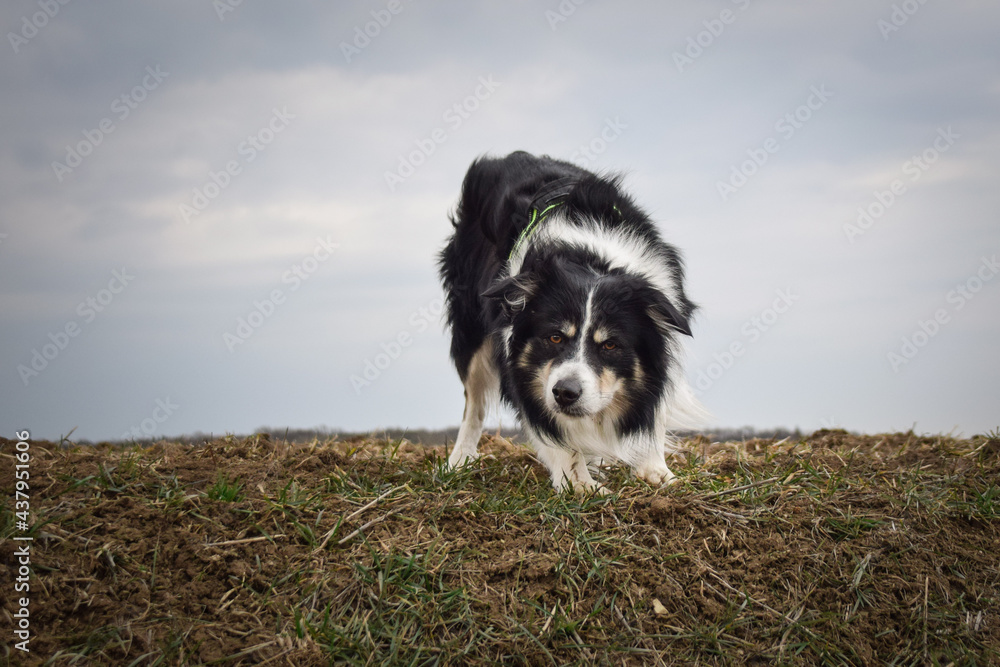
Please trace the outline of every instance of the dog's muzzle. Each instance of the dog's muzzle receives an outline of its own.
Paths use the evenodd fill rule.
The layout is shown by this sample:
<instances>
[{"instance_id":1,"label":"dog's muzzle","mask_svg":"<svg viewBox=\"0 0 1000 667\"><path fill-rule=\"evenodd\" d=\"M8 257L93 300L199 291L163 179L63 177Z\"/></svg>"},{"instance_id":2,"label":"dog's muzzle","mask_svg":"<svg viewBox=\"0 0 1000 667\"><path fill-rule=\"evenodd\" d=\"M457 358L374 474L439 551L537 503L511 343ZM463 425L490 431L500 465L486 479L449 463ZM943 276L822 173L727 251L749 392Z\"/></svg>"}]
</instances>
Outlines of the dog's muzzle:
<instances>
[{"instance_id":1,"label":"dog's muzzle","mask_svg":"<svg viewBox=\"0 0 1000 667\"><path fill-rule=\"evenodd\" d=\"M573 376L559 380L553 387L552 392L557 404L562 411L568 414L580 413L579 409L574 411L573 407L578 401L582 393L582 386L579 380Z\"/></svg>"}]
</instances>

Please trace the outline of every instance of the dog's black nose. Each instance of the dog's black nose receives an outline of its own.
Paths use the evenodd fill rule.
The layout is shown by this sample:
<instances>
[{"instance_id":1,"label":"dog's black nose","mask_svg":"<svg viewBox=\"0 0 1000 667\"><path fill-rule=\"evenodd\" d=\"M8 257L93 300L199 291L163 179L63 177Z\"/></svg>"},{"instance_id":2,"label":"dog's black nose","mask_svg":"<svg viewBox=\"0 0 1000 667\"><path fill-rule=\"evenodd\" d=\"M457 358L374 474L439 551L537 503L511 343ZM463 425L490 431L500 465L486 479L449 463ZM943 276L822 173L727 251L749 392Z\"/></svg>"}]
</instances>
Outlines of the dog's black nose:
<instances>
[{"instance_id":1,"label":"dog's black nose","mask_svg":"<svg viewBox=\"0 0 1000 667\"><path fill-rule=\"evenodd\" d=\"M564 378L557 382L552 390L553 394L558 405L565 408L576 402L581 397L582 389L580 382L574 378Z\"/></svg>"}]
</instances>

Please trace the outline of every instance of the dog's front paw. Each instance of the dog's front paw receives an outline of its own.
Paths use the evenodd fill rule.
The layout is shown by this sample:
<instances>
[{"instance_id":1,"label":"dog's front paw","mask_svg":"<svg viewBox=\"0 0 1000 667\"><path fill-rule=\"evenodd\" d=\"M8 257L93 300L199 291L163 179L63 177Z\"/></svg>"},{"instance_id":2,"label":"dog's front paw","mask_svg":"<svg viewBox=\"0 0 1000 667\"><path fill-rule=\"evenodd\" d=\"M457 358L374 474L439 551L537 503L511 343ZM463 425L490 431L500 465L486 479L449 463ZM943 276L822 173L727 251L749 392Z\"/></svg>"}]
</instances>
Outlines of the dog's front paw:
<instances>
[{"instance_id":1,"label":"dog's front paw","mask_svg":"<svg viewBox=\"0 0 1000 667\"><path fill-rule=\"evenodd\" d=\"M638 467L635 471L637 477L645 481L652 486L657 487L671 484L677 480L676 476L672 472L665 464L661 463L658 465L655 463Z\"/></svg>"},{"instance_id":2,"label":"dog's front paw","mask_svg":"<svg viewBox=\"0 0 1000 667\"><path fill-rule=\"evenodd\" d=\"M558 482L553 478L553 488L560 493L571 492L577 496L586 496L591 495L604 496L610 493L608 489L594 480L580 480L578 479L570 480L564 477Z\"/></svg>"},{"instance_id":3,"label":"dog's front paw","mask_svg":"<svg viewBox=\"0 0 1000 667\"><path fill-rule=\"evenodd\" d=\"M575 495L580 496L597 496L601 497L607 495L611 492L605 486L592 479L585 481L575 481L571 483L572 489Z\"/></svg>"},{"instance_id":4,"label":"dog's front paw","mask_svg":"<svg viewBox=\"0 0 1000 667\"><path fill-rule=\"evenodd\" d=\"M454 468L459 468L474 462L480 457L477 451L470 451L456 447L451 453L448 460L449 467Z\"/></svg>"}]
</instances>

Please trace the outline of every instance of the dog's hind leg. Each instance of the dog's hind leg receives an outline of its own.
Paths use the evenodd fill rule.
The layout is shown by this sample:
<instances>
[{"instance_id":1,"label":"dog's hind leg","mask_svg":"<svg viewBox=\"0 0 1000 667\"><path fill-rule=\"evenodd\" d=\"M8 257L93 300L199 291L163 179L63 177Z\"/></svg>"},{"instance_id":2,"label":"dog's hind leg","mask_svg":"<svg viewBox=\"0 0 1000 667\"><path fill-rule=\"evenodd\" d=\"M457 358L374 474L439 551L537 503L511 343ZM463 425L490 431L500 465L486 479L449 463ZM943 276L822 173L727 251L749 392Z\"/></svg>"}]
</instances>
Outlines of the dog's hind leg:
<instances>
[{"instance_id":1,"label":"dog's hind leg","mask_svg":"<svg viewBox=\"0 0 1000 667\"><path fill-rule=\"evenodd\" d=\"M449 464L453 467L458 467L478 457L478 446L489 401L495 399L499 393L499 377L494 363L492 340L488 337L471 359L464 382L465 392L465 408L455 445L449 457Z\"/></svg>"}]
</instances>

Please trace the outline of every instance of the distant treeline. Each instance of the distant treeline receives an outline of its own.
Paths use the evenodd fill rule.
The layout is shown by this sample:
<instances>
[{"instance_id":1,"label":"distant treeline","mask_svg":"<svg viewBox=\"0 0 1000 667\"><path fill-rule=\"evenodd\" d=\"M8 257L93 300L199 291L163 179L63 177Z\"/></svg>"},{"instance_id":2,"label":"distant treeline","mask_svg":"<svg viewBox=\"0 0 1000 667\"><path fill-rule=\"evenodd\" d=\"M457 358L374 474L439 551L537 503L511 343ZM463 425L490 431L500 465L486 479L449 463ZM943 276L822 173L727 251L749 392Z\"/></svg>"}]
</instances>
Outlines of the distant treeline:
<instances>
[{"instance_id":1,"label":"distant treeline","mask_svg":"<svg viewBox=\"0 0 1000 667\"><path fill-rule=\"evenodd\" d=\"M428 445L453 444L457 436L458 427L439 430L391 428L368 431L341 431L326 428L304 429L290 429L271 427L262 427L255 430L256 435L267 434L273 442L307 443L317 440L323 441L335 438L341 441L369 439L386 439L390 440L405 439L411 442ZM791 430L783 428L759 429L747 426L740 428L720 428L695 431L679 431L674 434L682 438L703 436L714 442L740 441L758 438L767 439L802 438L804 434L798 428ZM162 441L201 444L230 434L196 433L188 435L124 441L116 444L127 444L132 442L143 444ZM484 432L499 435L517 442L526 442L520 430L515 428L486 428ZM76 444L96 444L90 440L72 441Z\"/></svg>"},{"instance_id":2,"label":"distant treeline","mask_svg":"<svg viewBox=\"0 0 1000 667\"><path fill-rule=\"evenodd\" d=\"M451 444L456 440L458 427L440 430L390 428L364 432L349 432L320 429L302 429L288 430L265 427L257 429L256 433L269 433L273 439L295 443L310 442L317 438L321 440L336 437L342 441L373 438L394 440L404 438L412 442L429 445ZM791 430L782 428L774 429L756 429L752 427L723 428L695 431L683 431L675 433L680 437L690 437L701 434L714 442L739 441L757 438L771 439L799 438L804 435L799 429ZM520 442L526 441L520 430L515 428L487 429L483 432L494 434Z\"/></svg>"}]
</instances>

